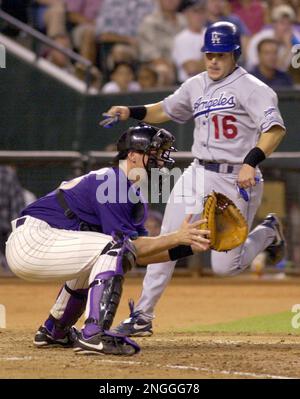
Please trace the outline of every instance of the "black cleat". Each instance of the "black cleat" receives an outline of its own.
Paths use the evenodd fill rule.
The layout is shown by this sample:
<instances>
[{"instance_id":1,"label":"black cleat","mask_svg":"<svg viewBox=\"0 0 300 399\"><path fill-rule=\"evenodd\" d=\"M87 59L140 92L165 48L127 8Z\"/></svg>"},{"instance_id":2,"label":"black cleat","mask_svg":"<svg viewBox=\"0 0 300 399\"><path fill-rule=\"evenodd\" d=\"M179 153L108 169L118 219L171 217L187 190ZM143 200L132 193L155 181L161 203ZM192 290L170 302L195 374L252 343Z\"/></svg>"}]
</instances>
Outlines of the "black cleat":
<instances>
[{"instance_id":1,"label":"black cleat","mask_svg":"<svg viewBox=\"0 0 300 399\"><path fill-rule=\"evenodd\" d=\"M126 337L121 336L105 331L97 334L90 337L85 337L83 332L80 333L78 339L74 345L74 350L76 354L83 355L116 355L131 356L139 352L140 350L139 346L133 341Z\"/></svg>"},{"instance_id":2,"label":"black cleat","mask_svg":"<svg viewBox=\"0 0 300 399\"><path fill-rule=\"evenodd\" d=\"M79 333L77 329L74 327L70 328L70 329L64 338L57 339L53 337L46 327L42 326L41 326L36 333L33 342L36 347L41 348L58 347L69 348L73 347L74 343L76 340Z\"/></svg>"}]
</instances>

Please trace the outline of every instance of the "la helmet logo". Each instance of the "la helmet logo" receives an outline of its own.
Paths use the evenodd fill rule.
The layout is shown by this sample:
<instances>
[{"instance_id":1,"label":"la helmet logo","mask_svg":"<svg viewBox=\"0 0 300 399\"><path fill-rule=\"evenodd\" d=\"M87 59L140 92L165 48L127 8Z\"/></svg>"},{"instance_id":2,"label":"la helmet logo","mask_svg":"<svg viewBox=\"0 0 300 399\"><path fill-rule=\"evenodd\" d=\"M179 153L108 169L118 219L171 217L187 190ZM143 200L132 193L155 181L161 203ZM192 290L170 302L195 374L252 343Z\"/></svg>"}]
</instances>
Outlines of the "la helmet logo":
<instances>
[{"instance_id":1,"label":"la helmet logo","mask_svg":"<svg viewBox=\"0 0 300 399\"><path fill-rule=\"evenodd\" d=\"M215 44L220 44L220 36L218 32L212 32L212 43Z\"/></svg>"}]
</instances>

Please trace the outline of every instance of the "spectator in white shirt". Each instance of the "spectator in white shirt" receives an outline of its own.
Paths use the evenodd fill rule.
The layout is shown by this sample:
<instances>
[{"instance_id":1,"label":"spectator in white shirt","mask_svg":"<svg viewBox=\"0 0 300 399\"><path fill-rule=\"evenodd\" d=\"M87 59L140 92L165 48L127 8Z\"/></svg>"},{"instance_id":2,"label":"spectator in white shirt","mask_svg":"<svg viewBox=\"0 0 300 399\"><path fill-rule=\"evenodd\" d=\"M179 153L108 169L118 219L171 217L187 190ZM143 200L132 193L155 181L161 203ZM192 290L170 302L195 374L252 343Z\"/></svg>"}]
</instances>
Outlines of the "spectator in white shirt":
<instances>
[{"instance_id":1,"label":"spectator in white shirt","mask_svg":"<svg viewBox=\"0 0 300 399\"><path fill-rule=\"evenodd\" d=\"M177 69L178 80L181 84L188 78L202 72L205 68L203 58L203 53L201 53L201 48L203 45L206 20L206 0L186 0L183 5L180 11L184 13L188 24L187 28L182 31L175 36L172 57Z\"/></svg>"}]
</instances>

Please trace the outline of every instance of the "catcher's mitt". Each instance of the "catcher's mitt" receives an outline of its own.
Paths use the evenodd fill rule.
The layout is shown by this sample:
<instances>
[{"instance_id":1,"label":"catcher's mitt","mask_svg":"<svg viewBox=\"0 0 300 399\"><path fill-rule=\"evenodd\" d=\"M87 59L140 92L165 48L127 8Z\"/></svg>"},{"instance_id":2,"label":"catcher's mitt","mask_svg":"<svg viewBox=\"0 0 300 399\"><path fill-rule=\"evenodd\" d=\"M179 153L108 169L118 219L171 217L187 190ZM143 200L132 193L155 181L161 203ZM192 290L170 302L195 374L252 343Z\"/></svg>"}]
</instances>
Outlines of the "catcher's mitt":
<instances>
[{"instance_id":1,"label":"catcher's mitt","mask_svg":"<svg viewBox=\"0 0 300 399\"><path fill-rule=\"evenodd\" d=\"M248 226L246 221L240 211L236 206L233 201L223 194L219 193L213 191L211 194L206 197L202 214L202 218L207 219L207 223L202 224L199 228L210 230L211 233L210 238L211 243L209 248L219 251L228 251L244 243L248 235Z\"/></svg>"}]
</instances>

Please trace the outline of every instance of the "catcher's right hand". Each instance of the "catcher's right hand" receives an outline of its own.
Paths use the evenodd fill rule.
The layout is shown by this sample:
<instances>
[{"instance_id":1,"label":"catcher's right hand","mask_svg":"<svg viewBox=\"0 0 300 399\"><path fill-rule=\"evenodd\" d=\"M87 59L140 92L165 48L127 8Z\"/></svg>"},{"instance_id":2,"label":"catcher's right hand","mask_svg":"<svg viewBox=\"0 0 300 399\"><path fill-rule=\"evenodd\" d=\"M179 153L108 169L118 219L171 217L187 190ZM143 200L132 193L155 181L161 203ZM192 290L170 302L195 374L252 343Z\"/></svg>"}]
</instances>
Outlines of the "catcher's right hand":
<instances>
[{"instance_id":1,"label":"catcher's right hand","mask_svg":"<svg viewBox=\"0 0 300 399\"><path fill-rule=\"evenodd\" d=\"M113 106L106 112L101 115L103 115L105 119L99 122L100 126L108 128L113 126L120 121L124 121L128 119L130 115L130 112L128 107L124 106Z\"/></svg>"}]
</instances>

